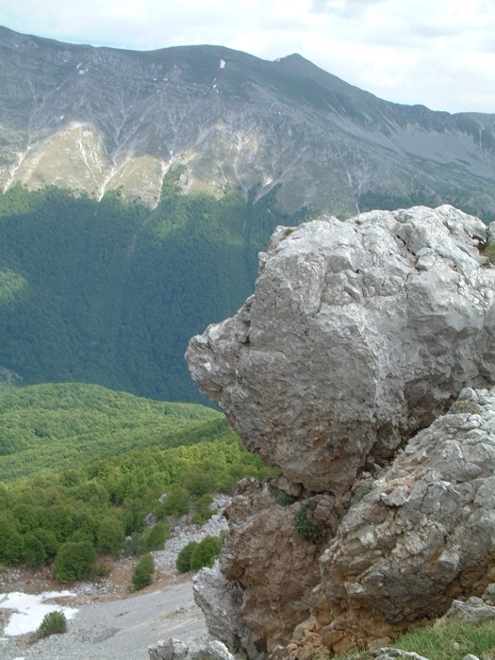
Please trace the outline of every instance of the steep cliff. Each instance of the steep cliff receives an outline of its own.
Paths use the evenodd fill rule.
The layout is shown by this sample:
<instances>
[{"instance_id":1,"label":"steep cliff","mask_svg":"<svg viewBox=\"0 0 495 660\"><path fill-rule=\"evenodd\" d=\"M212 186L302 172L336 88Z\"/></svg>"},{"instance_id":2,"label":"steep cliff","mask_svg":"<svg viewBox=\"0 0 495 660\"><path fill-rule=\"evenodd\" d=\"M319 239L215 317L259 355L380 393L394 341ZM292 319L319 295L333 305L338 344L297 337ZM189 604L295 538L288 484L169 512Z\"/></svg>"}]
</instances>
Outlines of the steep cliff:
<instances>
[{"instance_id":1,"label":"steep cliff","mask_svg":"<svg viewBox=\"0 0 495 660\"><path fill-rule=\"evenodd\" d=\"M236 638L250 638L260 652L303 655L317 650L338 651L387 637L416 620L444 613L453 597L471 592L488 574L494 549L495 525L490 495L495 465L495 395L488 390L495 381L495 270L479 252L487 243L489 231L479 220L448 206L362 214L345 223L329 216L293 229L277 228L266 253L260 255L260 272L255 291L235 317L213 326L191 340L187 354L190 369L201 390L222 408L248 448L282 470L283 476L267 485L247 485L228 510L230 532L221 561L222 575L238 585L237 610L244 629Z\"/></svg>"}]
</instances>

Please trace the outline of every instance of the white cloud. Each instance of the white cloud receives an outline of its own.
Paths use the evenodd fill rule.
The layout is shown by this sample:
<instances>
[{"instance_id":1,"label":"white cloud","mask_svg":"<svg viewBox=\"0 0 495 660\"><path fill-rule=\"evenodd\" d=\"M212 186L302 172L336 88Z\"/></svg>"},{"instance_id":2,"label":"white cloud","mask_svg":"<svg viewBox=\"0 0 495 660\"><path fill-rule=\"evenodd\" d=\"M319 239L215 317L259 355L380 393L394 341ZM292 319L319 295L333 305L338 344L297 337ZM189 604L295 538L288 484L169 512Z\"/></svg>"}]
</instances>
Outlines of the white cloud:
<instances>
[{"instance_id":1,"label":"white cloud","mask_svg":"<svg viewBox=\"0 0 495 660\"><path fill-rule=\"evenodd\" d=\"M3 0L0 6L0 23L18 31L79 43L139 49L150 49L199 43L220 44L271 60L297 51L321 67L351 83L385 98L403 103L422 103L436 109L495 112L495 70L492 57L495 51L495 5L492 0L373 0L252 0L248 3L235 3L225 0L184 0L180 3L163 0L66 0L62 3L51 0Z\"/></svg>"}]
</instances>

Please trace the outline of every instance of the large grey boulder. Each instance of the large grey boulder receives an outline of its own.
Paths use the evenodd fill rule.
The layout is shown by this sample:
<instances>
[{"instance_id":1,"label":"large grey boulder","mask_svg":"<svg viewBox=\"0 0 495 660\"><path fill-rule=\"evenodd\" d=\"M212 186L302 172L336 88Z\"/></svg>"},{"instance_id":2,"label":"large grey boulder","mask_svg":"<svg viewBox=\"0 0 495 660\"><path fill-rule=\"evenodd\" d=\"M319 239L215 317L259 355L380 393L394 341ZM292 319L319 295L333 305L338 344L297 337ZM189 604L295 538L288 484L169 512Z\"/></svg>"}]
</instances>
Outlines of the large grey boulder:
<instances>
[{"instance_id":1,"label":"large grey boulder","mask_svg":"<svg viewBox=\"0 0 495 660\"><path fill-rule=\"evenodd\" d=\"M223 409L248 449L259 452L267 463L281 467L284 475L268 485L244 487L227 511L230 530L221 562L223 580L220 591L236 588L230 617L239 631L274 658L309 659L315 655L389 644L392 636L415 621L445 614L453 598L465 599L482 591L495 551L495 429L495 367L495 270L479 252L489 237L485 224L449 206L366 213L344 223L328 216L294 229L278 227L265 254L260 255L260 273L255 292L234 317L211 327L191 340L186 357L201 390ZM323 533L314 540L294 538L293 515L309 505ZM277 489L297 500L282 511L277 501Z\"/></svg>"},{"instance_id":2,"label":"large grey boulder","mask_svg":"<svg viewBox=\"0 0 495 660\"><path fill-rule=\"evenodd\" d=\"M233 318L208 327L203 335L192 338L186 355L192 375L202 391L222 408L250 451L259 451L267 463L280 466L291 483L301 483L312 492L331 491L339 495L349 489L367 459L383 465L390 461L401 439L428 425L447 408L465 385L486 387L495 381L494 301L495 270L485 267L477 248L487 240L487 228L482 222L447 205L434 210L423 207L393 212L377 211L360 215L345 223L328 216L292 229L278 227L265 254L260 254L260 273L254 294Z\"/></svg>"}]
</instances>

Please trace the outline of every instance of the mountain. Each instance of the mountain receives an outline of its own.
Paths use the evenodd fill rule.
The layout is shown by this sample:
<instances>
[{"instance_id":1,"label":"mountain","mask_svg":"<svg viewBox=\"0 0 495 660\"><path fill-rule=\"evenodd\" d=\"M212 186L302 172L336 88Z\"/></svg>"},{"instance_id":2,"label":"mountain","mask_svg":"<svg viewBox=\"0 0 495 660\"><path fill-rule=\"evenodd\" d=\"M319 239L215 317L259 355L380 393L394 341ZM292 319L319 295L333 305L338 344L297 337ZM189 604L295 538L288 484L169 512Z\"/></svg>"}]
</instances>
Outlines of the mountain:
<instances>
[{"instance_id":1,"label":"mountain","mask_svg":"<svg viewBox=\"0 0 495 660\"><path fill-rule=\"evenodd\" d=\"M162 180L170 164L186 164L182 181L187 191L209 191L220 197L226 187L246 197L250 189L259 197L278 183L283 183L278 202L289 211L308 204L334 212L354 212L373 206L395 206L421 202L433 205L447 201L490 220L495 217L495 114L434 112L423 106L407 106L386 102L333 76L296 54L271 62L218 46L175 47L146 53L61 43L0 28L0 184L4 189L18 181L33 189L50 183L101 196L104 191L122 186L126 197L142 199L152 206L158 202Z\"/></svg>"}]
</instances>

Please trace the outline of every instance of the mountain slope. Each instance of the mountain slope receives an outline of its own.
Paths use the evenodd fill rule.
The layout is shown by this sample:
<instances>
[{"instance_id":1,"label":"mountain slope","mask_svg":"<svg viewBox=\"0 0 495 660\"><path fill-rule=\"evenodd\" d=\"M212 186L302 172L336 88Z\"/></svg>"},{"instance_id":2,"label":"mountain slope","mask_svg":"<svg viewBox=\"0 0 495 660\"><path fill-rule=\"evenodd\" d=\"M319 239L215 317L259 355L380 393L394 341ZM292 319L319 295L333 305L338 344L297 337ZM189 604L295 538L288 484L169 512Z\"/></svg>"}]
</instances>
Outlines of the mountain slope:
<instances>
[{"instance_id":1,"label":"mountain slope","mask_svg":"<svg viewBox=\"0 0 495 660\"><path fill-rule=\"evenodd\" d=\"M223 416L210 408L201 405L160 402L136 397L128 393L111 391L100 386L74 383L35 385L16 389L0 396L0 480L11 480L20 476L33 475L42 470L60 471L66 468L84 466L96 460L120 455L131 450L152 447L165 448L190 445L203 441L235 437Z\"/></svg>"},{"instance_id":2,"label":"mountain slope","mask_svg":"<svg viewBox=\"0 0 495 660\"><path fill-rule=\"evenodd\" d=\"M122 185L127 196L140 197L152 205L158 201L163 174L171 163L187 163L186 189L211 191L220 196L226 185L245 195L254 185L259 196L278 183L284 183L279 199L286 208L295 209L309 203L321 208L353 212L366 205L367 193L435 204L445 200L491 219L495 213L495 114L433 112L422 106L404 106L387 102L351 86L294 54L273 63L217 46L176 47L146 53L68 44L23 35L0 27L0 183L4 188L17 180L34 188L50 183L101 194L106 190Z\"/></svg>"},{"instance_id":3,"label":"mountain slope","mask_svg":"<svg viewBox=\"0 0 495 660\"><path fill-rule=\"evenodd\" d=\"M219 199L205 193L181 194L175 180L180 174L180 170L167 173L160 202L153 211L141 204L127 201L116 191L106 193L100 202L85 195L78 197L53 186L31 193L18 184L0 196L0 387L16 382L16 374L27 384L49 382L89 382L155 399L199 401L198 389L190 377L183 356L191 336L203 330L206 325L233 314L252 291L257 270L257 257L277 224L296 224L307 217L306 212L292 216L275 208L276 189L255 203L247 202L230 192Z\"/></svg>"}]
</instances>

